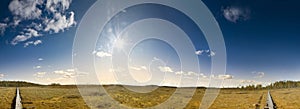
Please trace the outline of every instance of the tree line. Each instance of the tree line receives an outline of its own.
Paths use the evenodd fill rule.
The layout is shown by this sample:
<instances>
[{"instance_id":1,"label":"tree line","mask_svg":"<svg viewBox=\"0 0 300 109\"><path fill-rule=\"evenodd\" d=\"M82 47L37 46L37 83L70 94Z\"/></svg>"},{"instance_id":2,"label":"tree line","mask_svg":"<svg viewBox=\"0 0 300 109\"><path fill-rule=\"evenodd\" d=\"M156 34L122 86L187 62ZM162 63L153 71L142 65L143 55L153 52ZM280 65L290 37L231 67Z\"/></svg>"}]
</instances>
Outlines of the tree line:
<instances>
[{"instance_id":1,"label":"tree line","mask_svg":"<svg viewBox=\"0 0 300 109\"><path fill-rule=\"evenodd\" d=\"M260 85L262 84L252 85L242 86L238 88L250 90L263 89L274 89L289 88L299 88L300 86L300 81L293 81L287 80L289 81L278 81L274 83L270 83L272 84L265 86Z\"/></svg>"},{"instance_id":2,"label":"tree line","mask_svg":"<svg viewBox=\"0 0 300 109\"><path fill-rule=\"evenodd\" d=\"M43 85L28 82L22 81L0 81L0 87L26 87L37 86L41 86Z\"/></svg>"}]
</instances>

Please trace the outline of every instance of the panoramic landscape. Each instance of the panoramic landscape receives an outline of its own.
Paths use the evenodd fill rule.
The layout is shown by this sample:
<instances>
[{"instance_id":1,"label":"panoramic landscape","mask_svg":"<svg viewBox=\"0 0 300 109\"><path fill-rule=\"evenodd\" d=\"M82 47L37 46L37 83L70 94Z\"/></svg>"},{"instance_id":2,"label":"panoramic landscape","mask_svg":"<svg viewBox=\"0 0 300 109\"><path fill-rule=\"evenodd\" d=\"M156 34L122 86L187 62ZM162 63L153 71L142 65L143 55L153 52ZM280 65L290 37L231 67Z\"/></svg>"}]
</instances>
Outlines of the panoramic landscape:
<instances>
[{"instance_id":1,"label":"panoramic landscape","mask_svg":"<svg viewBox=\"0 0 300 109\"><path fill-rule=\"evenodd\" d=\"M296 0L193 0L186 1L178 0L47 0L1 0L0 5L0 109L130 109L134 108L161 109L300 109L300 30L300 6L300 1Z\"/></svg>"},{"instance_id":2,"label":"panoramic landscape","mask_svg":"<svg viewBox=\"0 0 300 109\"><path fill-rule=\"evenodd\" d=\"M2 101L0 107L4 109L14 108L14 100L16 87L19 87L23 106L26 109L37 109L44 108L42 109L67 108L85 109L94 108L107 108L112 109L119 108L119 104L117 103L103 101L99 104L97 101L105 100L110 96L118 102L127 106L122 108L148 108L159 104L167 100L176 89L175 87L162 87L148 94L138 93L133 93L127 90L123 86L117 85L93 86L82 86L91 91L82 95L84 96L88 96L89 106L85 103L80 93L75 85L58 85L60 84L44 85L35 84L24 82L15 82L3 81L0 82L1 90L0 92ZM230 109L238 107L244 109L264 109L267 104L267 94L269 90L272 94L273 99L276 104L277 109L291 109L298 108L300 103L298 99L300 96L300 82L294 82L290 81L288 82L277 82L267 87L255 87L250 86L242 88L222 88L218 96L209 109ZM193 96L185 107L185 109L196 109L200 108L201 100L205 92L205 88L198 87ZM168 108L177 109L178 102L181 102L190 97L183 97L174 102L174 104L163 108ZM136 86L142 88L153 87L151 86ZM95 89L101 90L99 93L93 90ZM106 89L109 96L106 93L103 89Z\"/></svg>"}]
</instances>

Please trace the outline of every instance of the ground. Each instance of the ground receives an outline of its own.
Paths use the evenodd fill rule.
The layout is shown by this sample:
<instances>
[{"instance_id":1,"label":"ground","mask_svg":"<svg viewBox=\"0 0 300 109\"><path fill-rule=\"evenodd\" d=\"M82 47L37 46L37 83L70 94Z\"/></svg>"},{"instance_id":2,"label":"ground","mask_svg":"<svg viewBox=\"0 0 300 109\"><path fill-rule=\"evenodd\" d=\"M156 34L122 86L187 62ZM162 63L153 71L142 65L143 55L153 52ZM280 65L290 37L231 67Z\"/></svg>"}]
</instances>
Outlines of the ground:
<instances>
[{"instance_id":1,"label":"ground","mask_svg":"<svg viewBox=\"0 0 300 109\"><path fill-rule=\"evenodd\" d=\"M122 104L122 108L130 107L141 108L145 108L160 105L158 104L169 103L173 105L161 105L163 108L176 109L185 104L184 101L190 101L184 108L191 109L198 109L201 103L202 98L205 92L205 89L199 88L195 91L194 96L189 96L185 95L185 93L195 89L189 88L184 88L176 93L176 88L165 87L161 87L155 90L150 93L134 93L121 86L104 86L105 91L99 86L78 86L84 88L84 91L79 92L76 86L57 86L53 87L47 86L43 86L41 87L21 87L20 90L22 101L23 107L27 109L54 109L58 108L65 109L77 108L75 109L104 108L108 108L112 109L119 108L118 104ZM265 106L266 100L266 95L268 90L252 90L230 89L222 89L212 105L211 105L210 109L261 109ZM294 88L292 89L277 89L271 90L271 94L278 108L279 109L300 108L300 88ZM12 107L12 105L15 93L15 88L8 88L0 87L0 96L1 100L0 105L1 109L7 109ZM173 100L169 100L170 96L174 97ZM172 94L177 93L178 97ZM114 101L116 102L110 102L110 100ZM142 86L137 88L143 88Z\"/></svg>"}]
</instances>

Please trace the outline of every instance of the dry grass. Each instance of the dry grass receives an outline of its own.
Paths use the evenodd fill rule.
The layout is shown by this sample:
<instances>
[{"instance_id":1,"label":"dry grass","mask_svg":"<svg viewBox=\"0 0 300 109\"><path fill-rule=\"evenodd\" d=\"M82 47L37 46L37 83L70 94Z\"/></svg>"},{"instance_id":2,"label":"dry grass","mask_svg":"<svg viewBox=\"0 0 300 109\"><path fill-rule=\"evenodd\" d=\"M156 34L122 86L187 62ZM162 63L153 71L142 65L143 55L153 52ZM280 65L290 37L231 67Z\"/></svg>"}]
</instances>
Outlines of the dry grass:
<instances>
[{"instance_id":1,"label":"dry grass","mask_svg":"<svg viewBox=\"0 0 300 109\"><path fill-rule=\"evenodd\" d=\"M251 91L235 89L223 89L225 90L221 90L218 96L215 101L210 108L211 109L230 109L234 108L241 109L251 109L260 108L260 109L264 107L266 100L265 96L266 98L267 91L265 90L261 90Z\"/></svg>"},{"instance_id":2,"label":"dry grass","mask_svg":"<svg viewBox=\"0 0 300 109\"><path fill-rule=\"evenodd\" d=\"M99 86L84 86L85 92L81 94L83 95L86 102L88 103L85 103L78 90L77 87L71 86L66 87L64 86L57 87L24 87L20 88L21 95L22 99L23 107L28 109L32 108L39 109L54 109L58 108L65 109L86 109L90 108L85 104L87 104L93 108L106 108L113 109L120 108L119 105L120 104L127 107L144 108L155 106L160 104L168 100L171 95L175 92L175 88L162 87L150 93L134 93L121 86L105 86L105 91ZM235 89L222 89L213 104L211 105L210 109L253 109L257 108L261 109L265 106L267 90L255 90L251 91ZM296 88L294 89L281 89L271 90L271 94L278 108L283 109L294 109L300 107L300 88ZM15 91L15 88L0 88L0 96L1 100L0 105L1 109L7 109L11 107L11 106ZM194 95L187 105L186 104L186 109L198 109L201 103L202 98L205 92L205 89L197 89ZM175 97L175 100L171 101L172 106L166 106L161 108L176 109L181 106L182 101L186 101L192 96L183 96L187 89L179 92L179 96ZM110 102L110 100L118 101L116 102Z\"/></svg>"},{"instance_id":3,"label":"dry grass","mask_svg":"<svg viewBox=\"0 0 300 109\"><path fill-rule=\"evenodd\" d=\"M12 88L0 87L0 108L3 109L10 109L13 102L13 100L15 96L15 92L16 88Z\"/></svg>"},{"instance_id":4,"label":"dry grass","mask_svg":"<svg viewBox=\"0 0 300 109\"><path fill-rule=\"evenodd\" d=\"M273 99L276 104L278 109L299 109L300 107L300 88L294 88L292 89L281 89L271 90L271 93L270 91L272 98L273 96Z\"/></svg>"},{"instance_id":5,"label":"dry grass","mask_svg":"<svg viewBox=\"0 0 300 109\"><path fill-rule=\"evenodd\" d=\"M33 108L38 109L59 109L57 108L66 109L75 109L73 108L80 109L86 109L88 108L85 104L78 91L76 87L23 87L19 89L21 94L23 107L27 109Z\"/></svg>"}]
</instances>

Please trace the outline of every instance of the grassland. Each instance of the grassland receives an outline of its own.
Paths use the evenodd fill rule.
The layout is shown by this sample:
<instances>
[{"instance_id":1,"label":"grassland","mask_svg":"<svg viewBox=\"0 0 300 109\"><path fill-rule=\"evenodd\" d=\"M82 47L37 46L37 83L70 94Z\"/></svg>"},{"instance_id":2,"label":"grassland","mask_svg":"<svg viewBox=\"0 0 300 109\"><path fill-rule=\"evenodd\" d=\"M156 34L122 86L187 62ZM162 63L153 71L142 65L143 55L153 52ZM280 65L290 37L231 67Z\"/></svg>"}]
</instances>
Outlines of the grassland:
<instances>
[{"instance_id":1,"label":"grassland","mask_svg":"<svg viewBox=\"0 0 300 109\"><path fill-rule=\"evenodd\" d=\"M225 90L221 90L217 98L210 108L213 109L239 109L257 109L255 108L263 109L263 108L265 105L266 101L266 97L267 91L265 90L259 90L251 91L235 89L229 89Z\"/></svg>"},{"instance_id":2,"label":"grassland","mask_svg":"<svg viewBox=\"0 0 300 109\"><path fill-rule=\"evenodd\" d=\"M282 89L272 90L271 92L274 102L275 102L278 109L299 109L300 107L300 88L292 88L288 89Z\"/></svg>"},{"instance_id":3,"label":"grassland","mask_svg":"<svg viewBox=\"0 0 300 109\"><path fill-rule=\"evenodd\" d=\"M13 100L15 96L15 91L16 89L14 88L0 87L0 108L3 109L10 109L13 102Z\"/></svg>"},{"instance_id":4,"label":"grassland","mask_svg":"<svg viewBox=\"0 0 300 109\"><path fill-rule=\"evenodd\" d=\"M155 106L164 102L175 92L176 88L165 87L161 87L147 94L143 93L134 93L121 86L104 86L105 90L101 90L100 86L80 86L84 87L85 91L80 94L76 86L57 86L53 87L47 86L40 86L38 87L21 87L20 90L22 99L23 107L27 109L58 109L56 108L65 109L88 109L88 104L92 108L107 108L114 109L119 108L119 104L121 104L126 107L145 108ZM267 90L252 90L230 89L222 89L213 104L211 105L210 109L261 109L265 106ZM294 109L300 107L300 88L294 88L290 89L275 89L270 91L276 104L279 109ZM166 106L161 108L176 109L180 107L182 102L188 100L192 97L192 98L186 106L185 109L198 109L201 103L202 98L205 92L205 88L198 88L193 96L179 96L173 101L171 101L171 105ZM14 97L15 88L4 88L2 87L0 91L0 96L1 100L0 105L1 109L6 109L11 108L12 101ZM177 93L184 95L185 91L185 90ZM116 102L110 102L110 100L118 101Z\"/></svg>"},{"instance_id":5,"label":"grassland","mask_svg":"<svg viewBox=\"0 0 300 109\"><path fill-rule=\"evenodd\" d=\"M20 89L22 100L23 108L30 109L66 109L70 108L75 109L88 109L88 108L87 104L86 106L78 91L76 87L22 87Z\"/></svg>"}]
</instances>

